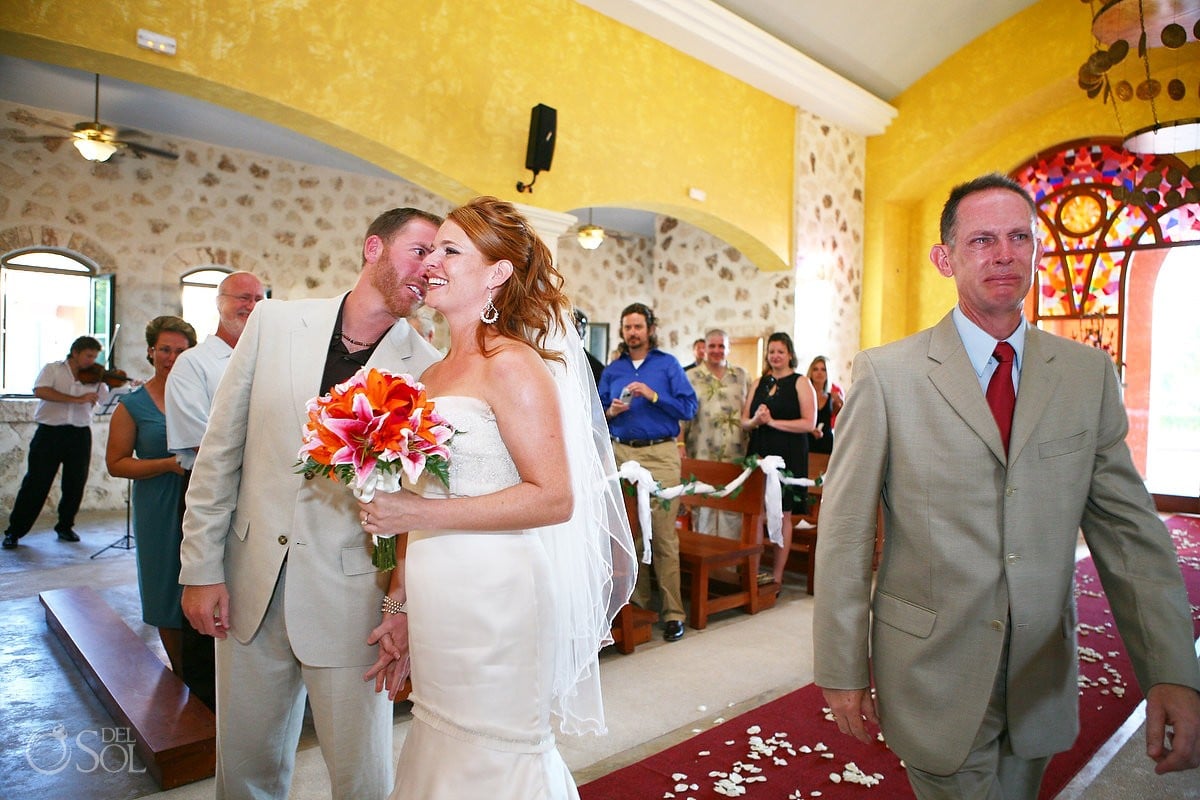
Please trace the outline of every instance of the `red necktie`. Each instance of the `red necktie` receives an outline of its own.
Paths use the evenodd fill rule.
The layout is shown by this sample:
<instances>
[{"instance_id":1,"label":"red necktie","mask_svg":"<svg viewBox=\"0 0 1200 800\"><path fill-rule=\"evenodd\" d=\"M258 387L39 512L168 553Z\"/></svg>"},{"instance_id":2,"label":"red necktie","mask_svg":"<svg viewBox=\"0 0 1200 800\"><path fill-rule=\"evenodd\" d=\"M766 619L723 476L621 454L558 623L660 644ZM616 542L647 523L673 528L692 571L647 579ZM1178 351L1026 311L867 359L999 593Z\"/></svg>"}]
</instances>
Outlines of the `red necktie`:
<instances>
[{"instance_id":1,"label":"red necktie","mask_svg":"<svg viewBox=\"0 0 1200 800\"><path fill-rule=\"evenodd\" d=\"M998 343L993 355L999 362L986 390L987 401L998 426L1001 438L1007 455L1015 401L1015 395L1012 374L1015 352L1011 345L1003 341Z\"/></svg>"}]
</instances>

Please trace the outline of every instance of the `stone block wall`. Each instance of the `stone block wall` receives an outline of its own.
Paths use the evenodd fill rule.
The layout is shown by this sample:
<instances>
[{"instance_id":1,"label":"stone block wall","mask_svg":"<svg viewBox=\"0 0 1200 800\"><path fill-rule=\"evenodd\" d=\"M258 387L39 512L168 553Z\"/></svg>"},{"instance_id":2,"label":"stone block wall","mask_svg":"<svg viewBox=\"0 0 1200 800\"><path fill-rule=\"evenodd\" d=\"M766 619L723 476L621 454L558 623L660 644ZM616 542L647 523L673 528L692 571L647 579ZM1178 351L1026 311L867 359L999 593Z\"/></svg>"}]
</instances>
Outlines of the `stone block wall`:
<instances>
[{"instance_id":1,"label":"stone block wall","mask_svg":"<svg viewBox=\"0 0 1200 800\"><path fill-rule=\"evenodd\" d=\"M336 295L352 286L361 264L360 243L367 224L386 208L412 204L444 215L452 203L402 179L385 179L314 166L191 140L172 139L181 157L176 161L121 155L102 165L85 161L65 142L18 142L16 138L44 132L37 118L69 126L76 120L56 112L0 101L0 253L35 245L64 247L87 256L116 278L116 364L138 379L150 377L142 336L145 323L155 315L180 313L180 277L204 265L249 270L261 276L277 299ZM764 336L775 330L797 331L796 298L816 276L830 285L828 354L836 377L848 376L849 360L857 349L861 277L863 141L800 111L797 144L797 272L761 272L736 249L705 231L669 216L657 216L654 236L613 235L596 251L584 251L570 234L559 240L559 262L569 296L594 322L610 325L610 351L619 341L619 311L631 302L647 302L660 314L660 345L686 363L691 361L690 341L716 325L736 336ZM23 473L26 449L33 432L33 399L0 399L0 513L9 509ZM127 482L108 477L104 465L107 422L94 424L93 462L84 509L123 509ZM804 272L814 252L830 258L819 273ZM796 337L803 365L817 351ZM438 325L435 345L446 346L444 325Z\"/></svg>"}]
</instances>

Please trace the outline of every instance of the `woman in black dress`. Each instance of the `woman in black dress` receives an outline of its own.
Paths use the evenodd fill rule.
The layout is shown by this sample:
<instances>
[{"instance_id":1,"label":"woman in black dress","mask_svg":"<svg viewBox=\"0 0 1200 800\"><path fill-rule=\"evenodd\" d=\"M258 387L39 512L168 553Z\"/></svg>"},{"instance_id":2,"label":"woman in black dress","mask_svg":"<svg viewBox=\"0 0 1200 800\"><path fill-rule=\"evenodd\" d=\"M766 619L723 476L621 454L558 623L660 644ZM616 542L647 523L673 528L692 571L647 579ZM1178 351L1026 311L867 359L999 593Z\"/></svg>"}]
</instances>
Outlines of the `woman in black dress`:
<instances>
[{"instance_id":1,"label":"woman in black dress","mask_svg":"<svg viewBox=\"0 0 1200 800\"><path fill-rule=\"evenodd\" d=\"M818 355L812 361L808 369L807 376L816 393L816 426L809 435L809 452L813 453L832 454L834 435L833 422L843 405L841 388L829 381L826 357Z\"/></svg>"},{"instance_id":2,"label":"woman in black dress","mask_svg":"<svg viewBox=\"0 0 1200 800\"><path fill-rule=\"evenodd\" d=\"M776 332L768 336L765 373L750 388L742 414L742 427L750 431L748 453L761 456L776 455L784 459L787 470L795 477L808 477L808 433L813 430L816 422L816 395L808 378L794 371L797 361L791 337L783 332ZM774 550L773 581L781 584L792 537L792 513L803 514L806 492L802 487L784 486L783 546Z\"/></svg>"}]
</instances>

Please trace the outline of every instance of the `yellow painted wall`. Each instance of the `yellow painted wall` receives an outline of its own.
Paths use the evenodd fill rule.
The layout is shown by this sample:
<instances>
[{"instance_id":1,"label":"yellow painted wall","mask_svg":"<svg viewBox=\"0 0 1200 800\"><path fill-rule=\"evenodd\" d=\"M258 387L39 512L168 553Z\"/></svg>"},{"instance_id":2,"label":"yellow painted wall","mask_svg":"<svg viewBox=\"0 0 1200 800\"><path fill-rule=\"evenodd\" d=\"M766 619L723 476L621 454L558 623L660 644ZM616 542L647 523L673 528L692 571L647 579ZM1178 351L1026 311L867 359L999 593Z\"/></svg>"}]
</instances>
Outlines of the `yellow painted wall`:
<instances>
[{"instance_id":1,"label":"yellow painted wall","mask_svg":"<svg viewBox=\"0 0 1200 800\"><path fill-rule=\"evenodd\" d=\"M102 0L16 0L0 4L0 52L113 76L217 103L305 134L353 154L457 202L483 192L560 211L576 207L614 205L654 211L684 219L728 241L761 269L786 269L791 263L794 108L571 0L368 0L352 4L305 0L199 0L193 2ZM530 107L540 102L557 108L559 137L551 171L540 175L533 194L516 195L515 182L530 180L524 161ZM175 58L136 48L138 27L173 36L179 45ZM687 198L689 186L708 193L703 205Z\"/></svg>"},{"instance_id":2,"label":"yellow painted wall","mask_svg":"<svg viewBox=\"0 0 1200 800\"><path fill-rule=\"evenodd\" d=\"M938 237L938 215L952 186L989 171L1009 172L1040 152L1061 143L1096 136L1121 136L1112 106L1088 98L1077 86L1077 70L1093 49L1090 5L1072 0L1041 0L959 51L892 102L900 112L885 134L868 139L865 212L863 348L891 341L935 323L956 303L953 282L938 275L926 256ZM1187 75L1188 98L1180 104L1160 101L1160 118L1200 117L1200 102L1195 95L1199 45L1193 44L1178 52ZM1149 122L1123 109L1126 131Z\"/></svg>"}]
</instances>

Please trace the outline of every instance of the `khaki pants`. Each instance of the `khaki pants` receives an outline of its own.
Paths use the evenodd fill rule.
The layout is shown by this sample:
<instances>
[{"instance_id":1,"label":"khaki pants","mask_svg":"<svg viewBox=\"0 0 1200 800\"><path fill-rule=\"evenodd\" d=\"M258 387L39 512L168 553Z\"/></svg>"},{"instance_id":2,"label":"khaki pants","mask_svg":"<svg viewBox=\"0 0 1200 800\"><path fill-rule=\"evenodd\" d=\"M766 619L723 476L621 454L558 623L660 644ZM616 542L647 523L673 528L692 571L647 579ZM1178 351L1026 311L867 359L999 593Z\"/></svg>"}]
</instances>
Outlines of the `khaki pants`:
<instances>
[{"instance_id":1,"label":"khaki pants","mask_svg":"<svg viewBox=\"0 0 1200 800\"><path fill-rule=\"evenodd\" d=\"M394 771L392 703L361 679L366 667L315 667L300 663L290 648L284 612L285 563L261 627L247 645L231 637L216 642L217 695L217 737L216 800L287 800L289 793L307 697L311 705L314 725L329 775L333 800L384 800L394 787Z\"/></svg>"},{"instance_id":2,"label":"khaki pants","mask_svg":"<svg viewBox=\"0 0 1200 800\"><path fill-rule=\"evenodd\" d=\"M652 566L658 581L662 599L661 617L663 621L683 621L685 616L680 586L679 545L675 522L679 501L674 499L665 510L652 499L651 519L652 531ZM639 462L663 487L677 486L680 482L681 461L677 442L671 441L640 448L633 448L614 441L613 446L617 465L631 460ZM639 570L632 601L641 608L648 608L651 599L649 565L641 564L642 542L639 534L635 539L635 550L639 559Z\"/></svg>"}]
</instances>

